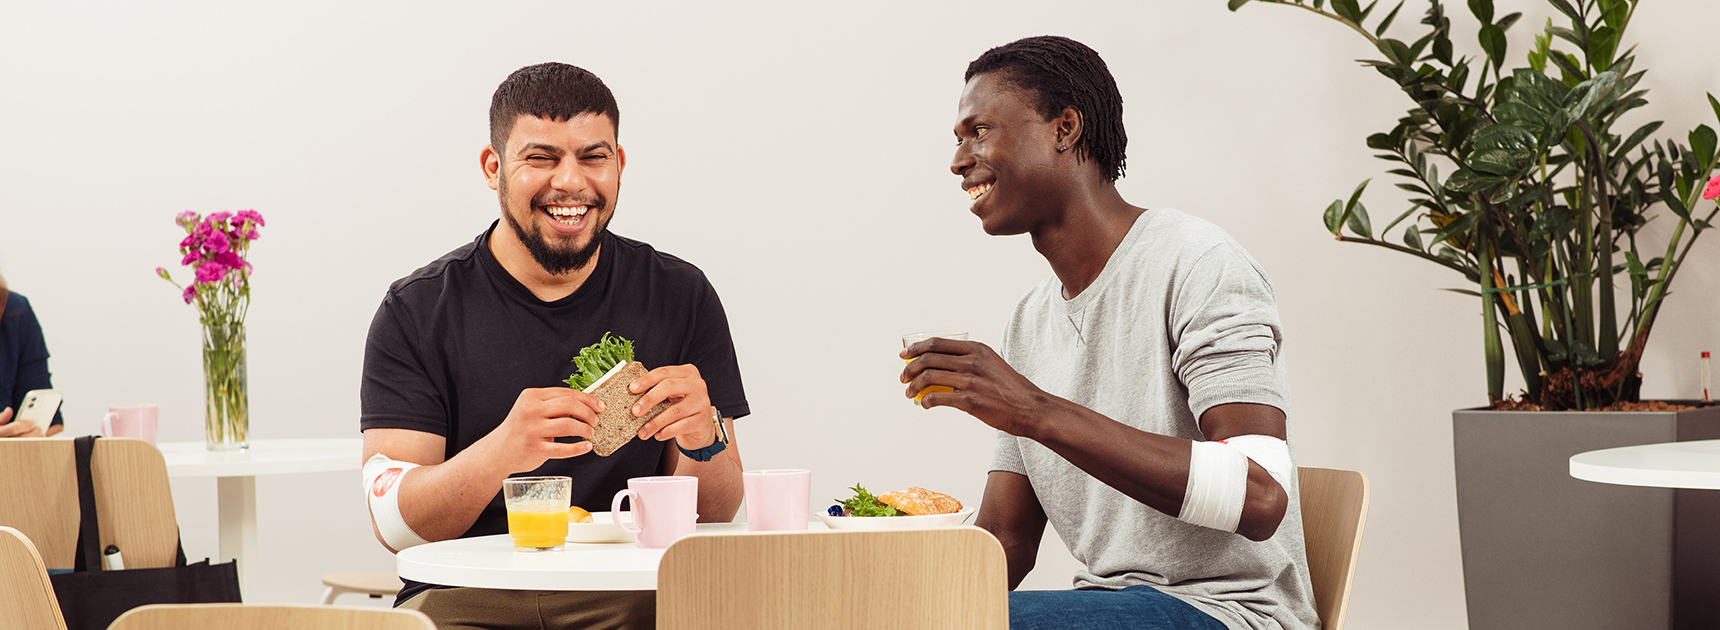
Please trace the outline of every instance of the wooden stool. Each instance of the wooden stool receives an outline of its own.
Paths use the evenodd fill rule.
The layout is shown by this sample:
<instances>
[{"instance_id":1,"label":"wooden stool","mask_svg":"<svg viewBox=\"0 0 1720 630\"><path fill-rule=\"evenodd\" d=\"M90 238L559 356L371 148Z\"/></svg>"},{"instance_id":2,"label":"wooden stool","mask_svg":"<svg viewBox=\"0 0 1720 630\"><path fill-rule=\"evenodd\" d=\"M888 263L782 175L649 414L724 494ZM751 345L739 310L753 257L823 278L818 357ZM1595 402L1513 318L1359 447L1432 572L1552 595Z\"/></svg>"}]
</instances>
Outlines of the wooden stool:
<instances>
[{"instance_id":1,"label":"wooden stool","mask_svg":"<svg viewBox=\"0 0 1720 630\"><path fill-rule=\"evenodd\" d=\"M322 582L327 588L321 602L324 605L332 604L336 597L345 593L364 593L372 599L380 599L384 596L397 595L403 584L400 579L392 573L373 573L353 572L351 573L332 573L322 576Z\"/></svg>"}]
</instances>

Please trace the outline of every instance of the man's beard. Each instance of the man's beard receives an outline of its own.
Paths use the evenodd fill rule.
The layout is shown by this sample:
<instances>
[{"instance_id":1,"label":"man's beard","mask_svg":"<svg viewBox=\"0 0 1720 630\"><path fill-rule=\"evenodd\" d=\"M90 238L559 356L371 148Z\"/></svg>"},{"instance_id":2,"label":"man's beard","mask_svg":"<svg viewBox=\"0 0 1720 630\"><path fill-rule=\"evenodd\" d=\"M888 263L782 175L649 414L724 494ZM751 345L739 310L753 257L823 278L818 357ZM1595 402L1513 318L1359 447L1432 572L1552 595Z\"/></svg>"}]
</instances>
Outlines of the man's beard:
<instances>
[{"instance_id":1,"label":"man's beard","mask_svg":"<svg viewBox=\"0 0 1720 630\"><path fill-rule=\"evenodd\" d=\"M593 217L593 221L602 219L591 232L591 238L586 244L569 249L556 247L549 243L535 224L528 230L507 207L507 185L504 177L499 191L503 207L503 215L513 230L527 247L533 259L550 275L560 275L583 268L598 254L603 234L607 228L608 218ZM605 205L599 197L587 215L595 214ZM535 216L535 199L526 210Z\"/></svg>"}]
</instances>

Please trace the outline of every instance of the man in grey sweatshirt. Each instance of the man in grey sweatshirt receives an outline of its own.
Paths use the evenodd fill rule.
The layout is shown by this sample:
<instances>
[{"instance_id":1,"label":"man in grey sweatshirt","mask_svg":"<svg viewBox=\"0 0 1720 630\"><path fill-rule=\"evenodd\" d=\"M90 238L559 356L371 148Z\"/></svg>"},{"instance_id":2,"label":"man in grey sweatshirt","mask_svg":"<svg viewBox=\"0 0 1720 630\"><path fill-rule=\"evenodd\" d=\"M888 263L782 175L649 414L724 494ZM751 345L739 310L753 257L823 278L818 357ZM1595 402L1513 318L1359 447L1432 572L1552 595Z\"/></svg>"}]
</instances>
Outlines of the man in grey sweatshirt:
<instances>
[{"instance_id":1,"label":"man in grey sweatshirt","mask_svg":"<svg viewBox=\"0 0 1720 630\"><path fill-rule=\"evenodd\" d=\"M989 50L969 66L955 131L959 144L951 168L973 199L971 209L989 235L1027 234L1055 272L1019 302L998 351L978 342L930 338L904 350L906 394L911 397L932 384L955 389L925 394L921 406L959 408L998 430L997 447L977 523L997 537L1006 551L1012 590L1032 568L1047 521L1086 568L1074 575L1074 591L1011 592L1011 628L1107 628L1318 629L1308 577L1289 439L1280 326L1270 282L1254 260L1217 226L1174 210L1131 206L1117 191L1126 146L1119 91L1103 61L1090 48L1063 37L1034 37Z\"/></svg>"}]
</instances>

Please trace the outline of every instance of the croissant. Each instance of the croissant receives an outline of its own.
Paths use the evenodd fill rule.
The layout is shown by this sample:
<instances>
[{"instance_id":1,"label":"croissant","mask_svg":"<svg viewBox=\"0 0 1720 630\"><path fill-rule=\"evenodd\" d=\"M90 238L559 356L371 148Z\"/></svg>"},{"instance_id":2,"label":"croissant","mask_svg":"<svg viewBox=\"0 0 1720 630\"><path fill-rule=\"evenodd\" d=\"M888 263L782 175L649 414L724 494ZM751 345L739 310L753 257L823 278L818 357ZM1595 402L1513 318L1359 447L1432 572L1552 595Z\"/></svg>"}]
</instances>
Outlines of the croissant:
<instances>
[{"instance_id":1,"label":"croissant","mask_svg":"<svg viewBox=\"0 0 1720 630\"><path fill-rule=\"evenodd\" d=\"M902 490L890 492L877 496L879 502L897 509L909 515L915 516L954 513L962 509L962 504L951 496L917 487L910 487Z\"/></svg>"}]
</instances>

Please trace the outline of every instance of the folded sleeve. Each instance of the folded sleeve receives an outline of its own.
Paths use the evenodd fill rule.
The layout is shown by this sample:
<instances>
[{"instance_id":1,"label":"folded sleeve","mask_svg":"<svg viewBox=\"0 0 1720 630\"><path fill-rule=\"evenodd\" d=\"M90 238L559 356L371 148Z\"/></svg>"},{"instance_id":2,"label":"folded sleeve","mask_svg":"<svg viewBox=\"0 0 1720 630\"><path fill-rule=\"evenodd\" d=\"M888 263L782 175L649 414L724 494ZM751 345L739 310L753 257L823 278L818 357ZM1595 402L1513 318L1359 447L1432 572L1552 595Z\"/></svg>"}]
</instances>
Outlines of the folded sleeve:
<instances>
[{"instance_id":1,"label":"folded sleeve","mask_svg":"<svg viewBox=\"0 0 1720 630\"><path fill-rule=\"evenodd\" d=\"M1282 336L1280 322L1271 285L1262 271L1233 243L1222 243L1202 253L1178 283L1173 296L1171 330L1176 339L1172 362L1178 378L1188 390L1190 407L1196 419L1214 406L1230 403L1257 403L1284 409L1286 400L1284 376L1278 362Z\"/></svg>"}]
</instances>

